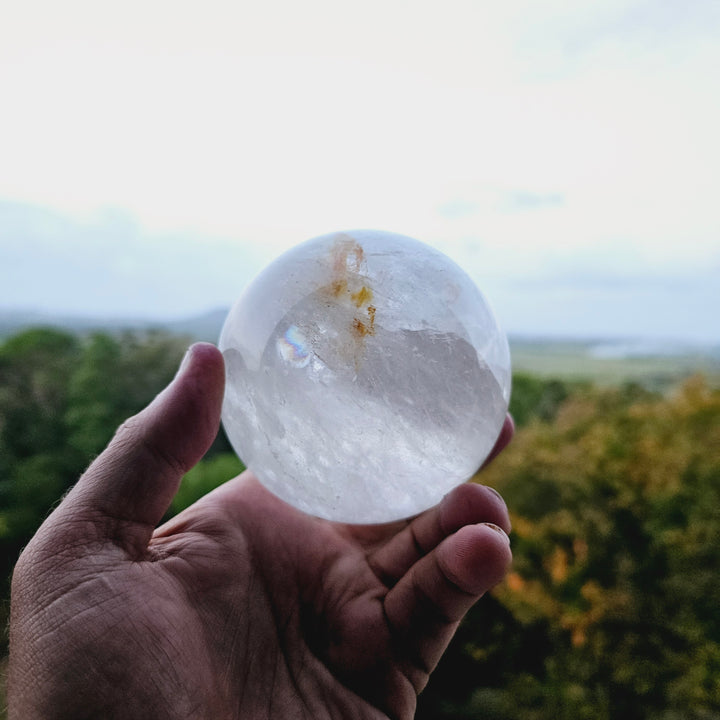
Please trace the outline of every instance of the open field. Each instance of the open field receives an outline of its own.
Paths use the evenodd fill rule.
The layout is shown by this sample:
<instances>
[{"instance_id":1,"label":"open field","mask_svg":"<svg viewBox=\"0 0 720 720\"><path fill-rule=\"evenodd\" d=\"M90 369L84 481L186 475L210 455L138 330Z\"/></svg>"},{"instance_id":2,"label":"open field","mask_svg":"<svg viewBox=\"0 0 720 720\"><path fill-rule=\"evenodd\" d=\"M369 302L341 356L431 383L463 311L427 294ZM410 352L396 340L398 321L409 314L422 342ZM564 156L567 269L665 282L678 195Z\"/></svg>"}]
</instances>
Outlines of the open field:
<instances>
[{"instance_id":1,"label":"open field","mask_svg":"<svg viewBox=\"0 0 720 720\"><path fill-rule=\"evenodd\" d=\"M514 371L545 377L592 381L602 385L612 385L630 382L637 382L652 388L661 388L693 374L704 374L711 385L720 385L720 348L711 346L693 347L648 345L644 348L641 344L616 341L552 340L543 339L530 340L511 338L512 365Z\"/></svg>"}]
</instances>

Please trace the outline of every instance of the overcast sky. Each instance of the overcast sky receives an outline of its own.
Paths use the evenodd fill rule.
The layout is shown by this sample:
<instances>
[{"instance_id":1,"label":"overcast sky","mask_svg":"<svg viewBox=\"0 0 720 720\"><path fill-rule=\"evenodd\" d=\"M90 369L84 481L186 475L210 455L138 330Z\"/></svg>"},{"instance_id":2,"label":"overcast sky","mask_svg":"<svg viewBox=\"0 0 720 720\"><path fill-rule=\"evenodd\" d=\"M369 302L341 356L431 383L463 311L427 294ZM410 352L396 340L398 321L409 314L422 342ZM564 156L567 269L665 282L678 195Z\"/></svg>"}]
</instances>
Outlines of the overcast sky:
<instances>
[{"instance_id":1,"label":"overcast sky","mask_svg":"<svg viewBox=\"0 0 720 720\"><path fill-rule=\"evenodd\" d=\"M513 334L664 337L720 341L720 3L716 0L487 0L377 0L173 1L15 0L0 7L0 307L98 315L180 317L231 304L254 272L291 244L330 231L368 226L413 235L440 248L460 263L485 291L504 326Z\"/></svg>"}]
</instances>

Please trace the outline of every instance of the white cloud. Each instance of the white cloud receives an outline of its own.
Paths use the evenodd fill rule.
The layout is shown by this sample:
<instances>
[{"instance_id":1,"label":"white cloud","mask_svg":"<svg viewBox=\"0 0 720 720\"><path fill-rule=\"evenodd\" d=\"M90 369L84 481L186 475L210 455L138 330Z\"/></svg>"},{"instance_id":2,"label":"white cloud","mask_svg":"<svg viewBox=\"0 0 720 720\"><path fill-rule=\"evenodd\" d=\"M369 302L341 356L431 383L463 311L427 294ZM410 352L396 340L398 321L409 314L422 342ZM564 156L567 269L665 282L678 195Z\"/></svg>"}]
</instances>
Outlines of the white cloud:
<instances>
[{"instance_id":1,"label":"white cloud","mask_svg":"<svg viewBox=\"0 0 720 720\"><path fill-rule=\"evenodd\" d=\"M698 272L715 265L720 249L720 208L716 201L720 147L720 90L717 86L719 6L713 2L678 3L613 0L486 3L475 0L453 0L443 3L369 0L361 5L323 0L238 3L215 0L202 4L134 0L115 6L77 0L12 3L0 27L0 197L59 209L82 225L110 231L96 216L103 207L121 207L140 224L144 244L149 238L180 237L197 257L223 252L224 244L208 238L234 237L260 262L299 240L334 229L371 226L412 234L440 246L482 281L496 283L579 274L592 265L615 277L619 268L640 276ZM112 277L149 279L138 267L146 256L138 240ZM106 245L83 234L84 244Z\"/></svg>"}]
</instances>

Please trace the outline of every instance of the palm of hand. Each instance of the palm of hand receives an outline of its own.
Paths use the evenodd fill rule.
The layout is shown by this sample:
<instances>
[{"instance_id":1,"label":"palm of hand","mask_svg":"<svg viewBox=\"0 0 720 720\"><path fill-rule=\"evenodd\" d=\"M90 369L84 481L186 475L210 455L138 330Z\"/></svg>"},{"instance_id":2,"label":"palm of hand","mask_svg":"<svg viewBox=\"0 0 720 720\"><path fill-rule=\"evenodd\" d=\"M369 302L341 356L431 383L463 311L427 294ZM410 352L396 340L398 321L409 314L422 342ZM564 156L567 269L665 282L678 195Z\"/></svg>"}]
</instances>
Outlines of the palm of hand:
<instances>
[{"instance_id":1,"label":"palm of hand","mask_svg":"<svg viewBox=\"0 0 720 720\"><path fill-rule=\"evenodd\" d=\"M509 528L504 503L486 488L466 485L411 523L371 528L344 526L311 518L278 501L249 474L234 479L153 533L181 472L202 450L187 448L188 457L168 464L163 439L176 433L176 426L143 431L139 449L144 469L131 481L136 497L121 503L106 484L101 497L92 486L108 481L97 468L68 498L29 547L16 578L13 602L15 646L32 641L32 658L13 659L11 627L11 687L22 688L37 657L50 657L55 676L50 697L42 698L34 686L36 707L61 709L52 717L163 718L411 718L419 692L469 605L502 577L510 557L505 537L486 522ZM119 444L125 453L122 462L137 462L122 435L138 436L136 420L108 449L111 459ZM149 475L176 475L173 487L164 480L148 491ZM210 439L217 407L207 412ZM16 607L33 607L33 613L18 612ZM156 421L168 412L155 409ZM113 467L116 477L129 474Z\"/></svg>"},{"instance_id":2,"label":"palm of hand","mask_svg":"<svg viewBox=\"0 0 720 720\"><path fill-rule=\"evenodd\" d=\"M187 686L192 687L203 668L214 668L194 697L207 693L203 706L224 698L212 717L412 718L416 698L461 616L476 596L469 592L453 597L442 608L408 571L414 566L446 593L435 559L417 546L422 541L429 551L448 532L440 527L441 515L453 528L476 513L500 525L507 522L502 505L485 487L464 487L440 509L420 518L411 526L405 523L378 528L343 526L311 518L279 502L248 474L227 485L159 530L149 548L168 575L189 593L191 601L182 607L187 656L181 664L190 670ZM492 530L484 530L487 544L480 549L496 556L488 584L494 584L504 569L503 542ZM427 633L405 633L421 616ZM205 587L203 603L197 604L197 592ZM387 594L397 588L397 596Z\"/></svg>"}]
</instances>

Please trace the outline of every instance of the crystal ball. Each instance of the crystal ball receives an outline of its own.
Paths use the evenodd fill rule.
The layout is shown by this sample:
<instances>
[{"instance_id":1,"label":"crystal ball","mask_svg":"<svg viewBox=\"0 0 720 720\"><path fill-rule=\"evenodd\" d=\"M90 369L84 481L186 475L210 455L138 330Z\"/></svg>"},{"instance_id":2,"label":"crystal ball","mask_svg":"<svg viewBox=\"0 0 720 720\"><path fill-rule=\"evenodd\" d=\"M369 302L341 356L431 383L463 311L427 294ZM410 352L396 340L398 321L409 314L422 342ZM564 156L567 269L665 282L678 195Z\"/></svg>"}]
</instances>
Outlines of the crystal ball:
<instances>
[{"instance_id":1,"label":"crystal ball","mask_svg":"<svg viewBox=\"0 0 720 720\"><path fill-rule=\"evenodd\" d=\"M226 319L219 342L226 364L226 389L222 413L224 429L237 454L271 492L302 511L322 518L350 523L380 523L410 517L436 504L452 488L468 480L487 458L502 428L510 394L511 373L508 343L480 290L459 266L434 248L411 238L387 232L364 230L325 235L295 246L266 267L246 288Z\"/></svg>"}]
</instances>

